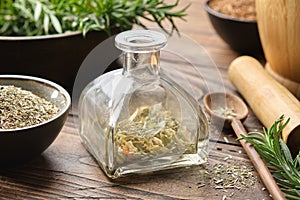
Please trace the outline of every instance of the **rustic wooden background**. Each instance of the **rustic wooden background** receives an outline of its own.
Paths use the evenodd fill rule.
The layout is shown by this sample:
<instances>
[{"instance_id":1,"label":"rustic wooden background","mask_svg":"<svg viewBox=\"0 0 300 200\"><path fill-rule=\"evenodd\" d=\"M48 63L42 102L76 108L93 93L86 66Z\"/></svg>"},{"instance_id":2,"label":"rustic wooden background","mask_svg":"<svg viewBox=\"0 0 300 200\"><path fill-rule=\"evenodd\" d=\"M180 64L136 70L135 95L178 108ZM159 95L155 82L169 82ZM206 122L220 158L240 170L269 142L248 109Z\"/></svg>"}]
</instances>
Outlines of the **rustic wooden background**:
<instances>
[{"instance_id":1,"label":"rustic wooden background","mask_svg":"<svg viewBox=\"0 0 300 200\"><path fill-rule=\"evenodd\" d=\"M57 139L42 155L23 165L16 167L0 169L0 199L195 199L199 200L203 199L216 200L234 199L235 200L270 199L269 195L260 181L247 156L236 139L232 130L226 130L221 133L211 127L209 163L199 166L163 171L141 176L133 176L115 181L109 180L100 169L95 161L83 146L73 122L77 119L76 111L71 111L66 123ZM198 77L196 73L184 67L180 67L180 62L170 58L164 58L163 63L177 66L177 70L182 72L192 84L198 90L200 104L204 93L206 92L204 85L209 84L216 90L220 89L237 93L227 78L227 68L232 60L240 55L231 50L229 46L221 40L212 27L204 9L205 0L191 0L191 6L188 10L186 21L176 21L182 34L194 40L205 49L212 60L218 68L220 79L211 76L213 64L203 65L203 73L209 81L203 82L203 78ZM209 179L207 173L217 164L222 164L230 167L235 165L244 166L251 170L257 181L251 186L238 189L219 189L213 180ZM262 126L251 112L244 124L249 131L260 130ZM182 45L182 50L197 57L197 52ZM183 5L189 1L182 1Z\"/></svg>"}]
</instances>

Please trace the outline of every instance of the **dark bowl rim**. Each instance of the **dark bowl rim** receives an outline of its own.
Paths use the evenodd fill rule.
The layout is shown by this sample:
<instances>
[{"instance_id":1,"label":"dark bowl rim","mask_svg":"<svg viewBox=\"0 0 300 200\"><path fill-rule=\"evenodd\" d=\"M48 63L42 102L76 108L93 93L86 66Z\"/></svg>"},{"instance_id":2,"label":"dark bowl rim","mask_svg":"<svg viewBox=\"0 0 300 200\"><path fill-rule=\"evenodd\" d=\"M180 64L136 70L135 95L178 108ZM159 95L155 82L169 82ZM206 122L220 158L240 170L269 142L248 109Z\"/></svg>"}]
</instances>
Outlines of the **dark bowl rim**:
<instances>
[{"instance_id":1,"label":"dark bowl rim","mask_svg":"<svg viewBox=\"0 0 300 200\"><path fill-rule=\"evenodd\" d=\"M70 31L68 32L67 32L59 34L40 35L34 36L0 36L0 41L23 41L42 40L54 39L61 38L69 37L78 35L83 33L80 31Z\"/></svg>"},{"instance_id":2,"label":"dark bowl rim","mask_svg":"<svg viewBox=\"0 0 300 200\"><path fill-rule=\"evenodd\" d=\"M39 84L45 84L49 86L54 88L62 94L63 94L66 100L66 104L55 116L48 120L44 122L34 125L21 128L9 129L0 129L0 134L2 134L14 132L21 132L25 130L36 128L42 126L55 120L63 115L67 112L71 105L71 98L69 93L61 86L53 82L52 81L37 77L24 75L14 75L6 74L4 75L0 74L0 79L4 78L9 79L20 79L24 80L33 81Z\"/></svg>"},{"instance_id":3,"label":"dark bowl rim","mask_svg":"<svg viewBox=\"0 0 300 200\"><path fill-rule=\"evenodd\" d=\"M209 2L212 0L207 0L204 7L205 7L205 10L210 14L219 18L226 20L238 22L244 23L255 24L257 23L257 20L250 20L242 19L231 17L228 15L223 14L212 9L209 5Z\"/></svg>"}]
</instances>

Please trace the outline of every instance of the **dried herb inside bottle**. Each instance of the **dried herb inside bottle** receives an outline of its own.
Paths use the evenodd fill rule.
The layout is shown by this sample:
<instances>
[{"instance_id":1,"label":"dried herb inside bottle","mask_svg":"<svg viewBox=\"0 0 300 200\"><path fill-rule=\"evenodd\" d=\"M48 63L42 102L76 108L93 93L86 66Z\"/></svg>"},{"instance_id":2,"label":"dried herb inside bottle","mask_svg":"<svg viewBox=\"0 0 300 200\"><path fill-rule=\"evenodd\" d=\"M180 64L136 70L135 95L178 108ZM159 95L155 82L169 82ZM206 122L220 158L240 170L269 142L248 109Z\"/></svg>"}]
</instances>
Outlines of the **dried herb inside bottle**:
<instances>
[{"instance_id":1,"label":"dried herb inside bottle","mask_svg":"<svg viewBox=\"0 0 300 200\"><path fill-rule=\"evenodd\" d=\"M173 148L175 144L180 147L186 148L185 152L192 152L196 149L195 145L188 145L186 138L190 133L186 128L180 127L179 121L174 118L169 110L164 109L161 104L157 104L153 106L147 106L138 108L129 118L120 122L116 128L115 140L119 148L123 153L128 154L149 154L157 152L164 152L177 151Z\"/></svg>"}]
</instances>

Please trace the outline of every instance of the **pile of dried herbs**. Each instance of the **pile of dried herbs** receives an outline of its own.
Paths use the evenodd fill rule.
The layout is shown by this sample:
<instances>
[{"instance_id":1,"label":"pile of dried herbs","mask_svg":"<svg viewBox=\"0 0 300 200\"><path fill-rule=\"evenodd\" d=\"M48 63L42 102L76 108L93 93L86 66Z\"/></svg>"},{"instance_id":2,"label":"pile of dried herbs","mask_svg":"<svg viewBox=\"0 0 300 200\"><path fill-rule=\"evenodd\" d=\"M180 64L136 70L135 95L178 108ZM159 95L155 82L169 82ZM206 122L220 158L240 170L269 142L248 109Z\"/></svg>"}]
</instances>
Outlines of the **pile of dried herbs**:
<instances>
[{"instance_id":1,"label":"pile of dried herbs","mask_svg":"<svg viewBox=\"0 0 300 200\"><path fill-rule=\"evenodd\" d=\"M36 95L29 91L21 89L21 88L10 85L0 85L0 129L10 129L21 128L30 126L38 124L46 121L50 119L58 113L59 109L55 105L48 101Z\"/></svg>"},{"instance_id":2,"label":"pile of dried herbs","mask_svg":"<svg viewBox=\"0 0 300 200\"><path fill-rule=\"evenodd\" d=\"M237 189L239 190L245 188L249 188L250 186L254 186L254 185L257 181L257 179L253 174L254 169L250 167L243 165L227 165L220 163L215 165L214 165L212 170L211 171L212 175L212 179L215 185L215 189Z\"/></svg>"},{"instance_id":3,"label":"pile of dried herbs","mask_svg":"<svg viewBox=\"0 0 300 200\"><path fill-rule=\"evenodd\" d=\"M260 180L259 180L257 175L255 175L255 170L253 166L249 165L249 163L239 162L231 160L232 156L228 156L223 159L225 162L212 164L213 163L208 163L202 166L200 170L200 177L196 178L200 181L196 183L198 188L203 188L208 187L212 188L216 191L223 193L224 194L222 199L235 199L233 196L237 193L235 192L241 193L246 190L250 190L255 188Z\"/></svg>"},{"instance_id":4,"label":"pile of dried herbs","mask_svg":"<svg viewBox=\"0 0 300 200\"><path fill-rule=\"evenodd\" d=\"M161 104L157 104L152 106L139 107L130 117L130 118L122 121L117 125L115 133L115 140L119 148L123 153L127 154L131 154L142 155L149 154L160 151L160 153L174 151L175 146L180 152L180 148L184 149L185 153L190 152L196 152L196 146L188 143L187 137L190 133L185 128L181 127L179 121L174 118L169 110L165 110Z\"/></svg>"},{"instance_id":5,"label":"pile of dried herbs","mask_svg":"<svg viewBox=\"0 0 300 200\"><path fill-rule=\"evenodd\" d=\"M300 199L300 153L293 159L289 149L281 138L282 131L289 121L289 119L283 124L284 116L281 116L268 130L264 129L264 134L257 132L250 132L248 136L242 135L240 139L244 139L248 142L252 144L256 150L265 161L268 165L271 172L274 178L282 190L285 194L287 199Z\"/></svg>"}]
</instances>

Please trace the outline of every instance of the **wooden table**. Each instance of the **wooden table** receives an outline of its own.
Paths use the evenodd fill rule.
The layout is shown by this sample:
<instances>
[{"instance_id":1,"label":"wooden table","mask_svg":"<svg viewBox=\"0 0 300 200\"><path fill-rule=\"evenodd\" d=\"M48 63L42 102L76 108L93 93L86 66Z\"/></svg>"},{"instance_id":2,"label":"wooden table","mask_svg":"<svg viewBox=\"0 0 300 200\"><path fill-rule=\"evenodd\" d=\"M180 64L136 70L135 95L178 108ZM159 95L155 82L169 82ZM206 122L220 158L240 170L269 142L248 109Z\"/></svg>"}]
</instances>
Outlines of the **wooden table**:
<instances>
[{"instance_id":1,"label":"wooden table","mask_svg":"<svg viewBox=\"0 0 300 200\"><path fill-rule=\"evenodd\" d=\"M212 127L210 138L210 149L209 162L204 165L158 172L151 174L126 178L115 181L108 180L95 161L83 146L73 122L77 117L76 112L70 112L67 121L60 134L53 144L39 157L21 166L0 170L0 199L220 199L270 199L269 195L260 182L252 165L236 138L232 130L217 132ZM218 67L226 91L236 92L227 77L227 68L232 60L238 56L237 52L232 51L229 46L222 41L213 29L203 8L204 0L191 0L192 4L188 11L187 22L180 21L176 22L181 32L204 47ZM221 188L220 183L225 180L216 180L211 177L218 165L227 167L246 166L251 172L256 180L252 185L239 188ZM262 126L251 112L244 124L249 131L260 130ZM196 81L195 75L185 71ZM217 83L211 78L211 84Z\"/></svg>"}]
</instances>

